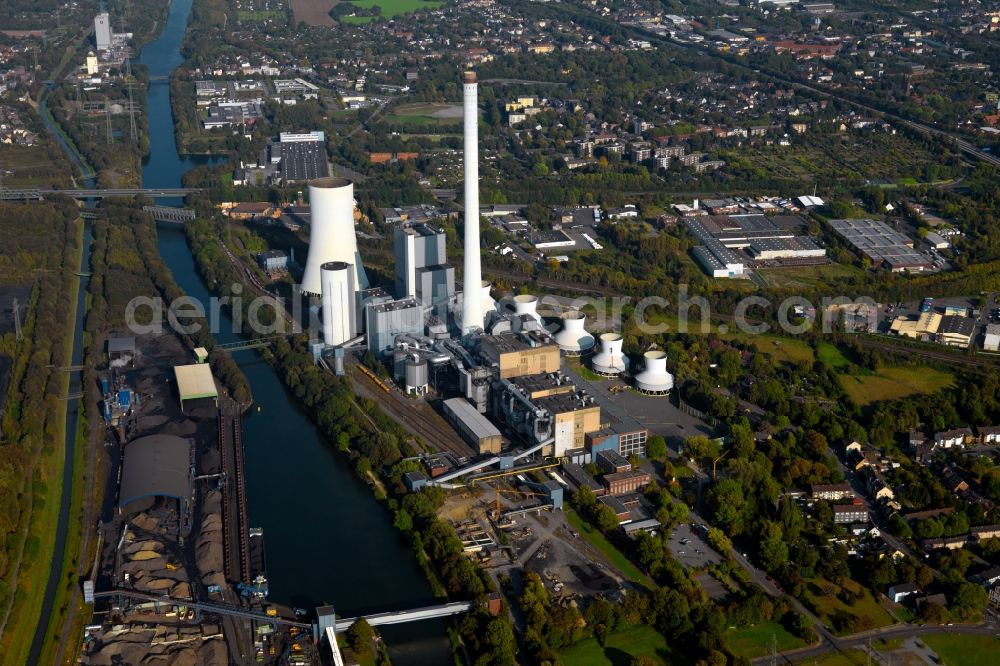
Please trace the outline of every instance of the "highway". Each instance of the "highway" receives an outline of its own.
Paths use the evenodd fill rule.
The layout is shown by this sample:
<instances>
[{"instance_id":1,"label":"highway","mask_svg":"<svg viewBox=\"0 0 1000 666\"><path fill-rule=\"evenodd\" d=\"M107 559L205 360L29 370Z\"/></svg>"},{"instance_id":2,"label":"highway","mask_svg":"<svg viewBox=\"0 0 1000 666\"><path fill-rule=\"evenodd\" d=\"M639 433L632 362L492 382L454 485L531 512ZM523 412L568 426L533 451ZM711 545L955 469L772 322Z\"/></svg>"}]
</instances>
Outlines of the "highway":
<instances>
[{"instance_id":1,"label":"highway","mask_svg":"<svg viewBox=\"0 0 1000 666\"><path fill-rule=\"evenodd\" d=\"M58 194L80 199L112 197L128 197L141 195L153 198L177 198L201 191L201 188L182 188L129 188L107 189L45 189L33 188L0 190L0 200L40 200L49 194Z\"/></svg>"}]
</instances>

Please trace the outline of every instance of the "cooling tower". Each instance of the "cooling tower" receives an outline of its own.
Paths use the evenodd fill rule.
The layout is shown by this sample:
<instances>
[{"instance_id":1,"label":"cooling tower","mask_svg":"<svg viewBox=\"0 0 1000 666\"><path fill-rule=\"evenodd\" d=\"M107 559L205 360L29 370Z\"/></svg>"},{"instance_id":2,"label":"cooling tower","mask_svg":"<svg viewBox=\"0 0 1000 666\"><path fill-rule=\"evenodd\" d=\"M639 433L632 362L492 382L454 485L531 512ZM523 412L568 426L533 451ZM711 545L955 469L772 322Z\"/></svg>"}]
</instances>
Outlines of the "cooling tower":
<instances>
[{"instance_id":1,"label":"cooling tower","mask_svg":"<svg viewBox=\"0 0 1000 666\"><path fill-rule=\"evenodd\" d=\"M590 351L595 343L593 336L585 330L586 315L579 311L575 310L562 314L563 325L561 330L556 334L554 338L562 353L567 356L579 356Z\"/></svg>"},{"instance_id":2,"label":"cooling tower","mask_svg":"<svg viewBox=\"0 0 1000 666\"><path fill-rule=\"evenodd\" d=\"M642 393L652 395L666 395L673 387L673 376L666 369L666 353L662 351L649 351L644 354L645 369L635 377L635 389Z\"/></svg>"},{"instance_id":3,"label":"cooling tower","mask_svg":"<svg viewBox=\"0 0 1000 666\"><path fill-rule=\"evenodd\" d=\"M624 373L628 366L628 359L622 352L623 340L622 335L615 333L605 333L600 336L601 348L591 359L592 368L595 373L608 377L615 377Z\"/></svg>"},{"instance_id":4,"label":"cooling tower","mask_svg":"<svg viewBox=\"0 0 1000 666\"><path fill-rule=\"evenodd\" d=\"M327 346L339 346L356 337L358 328L355 303L356 299L356 278L354 265L344 262L326 262L320 268L320 275L322 298L322 316L324 341Z\"/></svg>"},{"instance_id":5,"label":"cooling tower","mask_svg":"<svg viewBox=\"0 0 1000 666\"><path fill-rule=\"evenodd\" d=\"M462 321L462 332L468 333L484 328L484 314L482 300L482 279L480 249L479 214L478 137L478 94L475 72L467 71L464 75L463 95L464 137L464 266L463 282L464 290Z\"/></svg>"},{"instance_id":6,"label":"cooling tower","mask_svg":"<svg viewBox=\"0 0 1000 666\"><path fill-rule=\"evenodd\" d=\"M492 285L489 281L484 280L480 282L482 286L481 299L484 317L490 313L496 311L496 302L492 297L490 293Z\"/></svg>"},{"instance_id":7,"label":"cooling tower","mask_svg":"<svg viewBox=\"0 0 1000 666\"><path fill-rule=\"evenodd\" d=\"M537 296L526 294L522 294L514 297L515 314L520 315L528 315L537 321L540 321L540 317L537 312L537 306L538 300Z\"/></svg>"},{"instance_id":8,"label":"cooling tower","mask_svg":"<svg viewBox=\"0 0 1000 666\"><path fill-rule=\"evenodd\" d=\"M314 295L321 295L321 265L330 262L343 262L352 266L354 273L354 289L360 289L359 262L354 224L354 202L353 183L345 178L329 177L309 182L310 204L310 244L301 286L301 291Z\"/></svg>"}]
</instances>

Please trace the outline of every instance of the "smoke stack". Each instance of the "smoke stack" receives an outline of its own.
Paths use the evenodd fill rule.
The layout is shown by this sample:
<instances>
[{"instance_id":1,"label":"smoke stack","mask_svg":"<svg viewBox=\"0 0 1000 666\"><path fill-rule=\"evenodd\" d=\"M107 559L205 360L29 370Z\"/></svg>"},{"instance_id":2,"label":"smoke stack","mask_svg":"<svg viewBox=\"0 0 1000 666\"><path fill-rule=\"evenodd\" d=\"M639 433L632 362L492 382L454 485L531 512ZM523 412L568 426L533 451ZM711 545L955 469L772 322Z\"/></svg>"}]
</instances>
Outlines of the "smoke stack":
<instances>
[{"instance_id":1,"label":"smoke stack","mask_svg":"<svg viewBox=\"0 0 1000 666\"><path fill-rule=\"evenodd\" d=\"M482 301L482 279L480 251L478 174L478 92L475 72L466 71L463 78L464 124L464 206L465 210L464 249L464 270L463 279L464 289L462 323L462 333L469 333L484 327L484 317Z\"/></svg>"}]
</instances>

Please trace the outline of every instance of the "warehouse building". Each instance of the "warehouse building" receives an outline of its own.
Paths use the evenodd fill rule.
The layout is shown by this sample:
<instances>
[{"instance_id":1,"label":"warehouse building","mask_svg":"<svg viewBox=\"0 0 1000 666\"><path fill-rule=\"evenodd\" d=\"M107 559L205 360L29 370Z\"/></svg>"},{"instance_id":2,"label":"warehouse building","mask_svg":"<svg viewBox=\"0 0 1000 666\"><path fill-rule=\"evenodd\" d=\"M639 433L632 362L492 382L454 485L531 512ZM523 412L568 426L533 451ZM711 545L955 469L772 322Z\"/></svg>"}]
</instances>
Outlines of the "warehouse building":
<instances>
[{"instance_id":1,"label":"warehouse building","mask_svg":"<svg viewBox=\"0 0 1000 666\"><path fill-rule=\"evenodd\" d=\"M211 370L210 364L205 363L198 363L189 365L175 366L174 369L181 409L183 411L186 404L193 400L203 400L210 399L217 404L218 400L218 393Z\"/></svg>"},{"instance_id":2,"label":"warehouse building","mask_svg":"<svg viewBox=\"0 0 1000 666\"><path fill-rule=\"evenodd\" d=\"M500 452L502 445L502 437L500 431L470 403L466 399L458 397L445 400L443 404L444 414L464 439L481 454L491 453L495 454Z\"/></svg>"},{"instance_id":3,"label":"warehouse building","mask_svg":"<svg viewBox=\"0 0 1000 666\"><path fill-rule=\"evenodd\" d=\"M640 470L630 470L623 472L603 475L602 481L608 495L620 495L627 494L639 491L649 483L650 477L648 473Z\"/></svg>"},{"instance_id":4,"label":"warehouse building","mask_svg":"<svg viewBox=\"0 0 1000 666\"><path fill-rule=\"evenodd\" d=\"M986 326L983 346L985 351L1000 351L1000 324L990 324Z\"/></svg>"},{"instance_id":5,"label":"warehouse building","mask_svg":"<svg viewBox=\"0 0 1000 666\"><path fill-rule=\"evenodd\" d=\"M933 262L929 257L913 248L913 241L884 222L870 219L843 219L827 221L833 229L837 233L856 250L869 257L874 265L883 267L893 272L919 272L933 270Z\"/></svg>"},{"instance_id":6,"label":"warehouse building","mask_svg":"<svg viewBox=\"0 0 1000 666\"><path fill-rule=\"evenodd\" d=\"M119 498L119 510L127 514L148 510L153 506L158 498L169 498L177 501L182 527L185 523L193 490L194 448L188 440L173 435L157 434L135 439L124 447Z\"/></svg>"},{"instance_id":7,"label":"warehouse building","mask_svg":"<svg viewBox=\"0 0 1000 666\"><path fill-rule=\"evenodd\" d=\"M942 315L936 312L930 311L919 314L918 318L914 319L903 316L896 318L890 326L890 330L897 335L914 339L922 339L926 337L933 338L937 333L942 321Z\"/></svg>"},{"instance_id":8,"label":"warehouse building","mask_svg":"<svg viewBox=\"0 0 1000 666\"><path fill-rule=\"evenodd\" d=\"M976 331L976 325L975 320L961 316L943 316L941 320L937 333L938 340L942 345L964 348L969 348Z\"/></svg>"}]
</instances>

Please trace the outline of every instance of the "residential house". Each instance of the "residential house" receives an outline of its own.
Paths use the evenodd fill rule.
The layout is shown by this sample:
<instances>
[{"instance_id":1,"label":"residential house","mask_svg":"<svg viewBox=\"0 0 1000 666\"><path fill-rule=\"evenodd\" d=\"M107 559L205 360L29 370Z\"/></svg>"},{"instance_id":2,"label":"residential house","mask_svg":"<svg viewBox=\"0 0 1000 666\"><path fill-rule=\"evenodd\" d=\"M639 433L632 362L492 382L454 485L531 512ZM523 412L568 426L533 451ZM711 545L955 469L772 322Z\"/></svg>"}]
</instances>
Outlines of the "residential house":
<instances>
[{"instance_id":1,"label":"residential house","mask_svg":"<svg viewBox=\"0 0 1000 666\"><path fill-rule=\"evenodd\" d=\"M835 524L849 524L863 522L867 522L869 518L868 510L864 506L851 504L852 505L833 505L833 519Z\"/></svg>"},{"instance_id":2,"label":"residential house","mask_svg":"<svg viewBox=\"0 0 1000 666\"><path fill-rule=\"evenodd\" d=\"M953 550L964 548L968 542L968 535L961 535L959 536L928 539L924 540L921 545L925 551L944 549Z\"/></svg>"},{"instance_id":3,"label":"residential house","mask_svg":"<svg viewBox=\"0 0 1000 666\"><path fill-rule=\"evenodd\" d=\"M821 499L831 501L836 501L853 498L854 494L850 484L846 483L841 483L837 484L812 484L810 488L810 494L813 500Z\"/></svg>"},{"instance_id":4,"label":"residential house","mask_svg":"<svg viewBox=\"0 0 1000 666\"><path fill-rule=\"evenodd\" d=\"M981 443L985 445L994 444L1000 444L1000 426L978 426L977 430L979 437Z\"/></svg>"},{"instance_id":5,"label":"residential house","mask_svg":"<svg viewBox=\"0 0 1000 666\"><path fill-rule=\"evenodd\" d=\"M940 480L947 489L954 494L956 494L967 491L970 485L963 479L959 475L952 466L946 466L941 469Z\"/></svg>"},{"instance_id":6,"label":"residential house","mask_svg":"<svg viewBox=\"0 0 1000 666\"><path fill-rule=\"evenodd\" d=\"M887 596L895 603L899 603L906 598L917 594L921 592L920 587L913 583L901 583L888 588Z\"/></svg>"},{"instance_id":7,"label":"residential house","mask_svg":"<svg viewBox=\"0 0 1000 666\"><path fill-rule=\"evenodd\" d=\"M971 443L974 437L971 428L965 427L956 429L942 431L935 433L934 438L935 446L942 448L951 448L957 446L963 446L968 443Z\"/></svg>"},{"instance_id":8,"label":"residential house","mask_svg":"<svg viewBox=\"0 0 1000 666\"><path fill-rule=\"evenodd\" d=\"M1000 537L1000 525L985 525L971 528L970 535L974 540L981 541L985 539Z\"/></svg>"}]
</instances>

